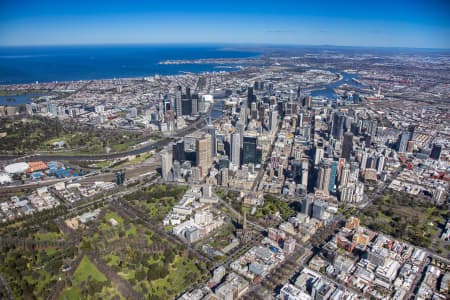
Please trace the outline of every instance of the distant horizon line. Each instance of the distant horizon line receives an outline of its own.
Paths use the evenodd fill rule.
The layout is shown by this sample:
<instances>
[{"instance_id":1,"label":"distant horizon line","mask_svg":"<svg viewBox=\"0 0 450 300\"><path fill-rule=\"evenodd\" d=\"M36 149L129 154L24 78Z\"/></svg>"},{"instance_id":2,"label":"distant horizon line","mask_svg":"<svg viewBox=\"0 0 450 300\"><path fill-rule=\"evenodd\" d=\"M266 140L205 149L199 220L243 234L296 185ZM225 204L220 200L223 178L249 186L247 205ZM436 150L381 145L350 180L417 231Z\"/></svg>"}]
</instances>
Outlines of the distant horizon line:
<instances>
[{"instance_id":1,"label":"distant horizon line","mask_svg":"<svg viewBox=\"0 0 450 300\"><path fill-rule=\"evenodd\" d=\"M148 42L138 43L132 42L130 43L90 43L68 44L22 44L0 45L0 48L29 47L76 47L105 46L200 46L198 45L207 46L223 46L246 47L301 47L324 48L328 47L341 48L355 48L394 49L439 50L443 50L450 51L450 48L426 47L396 46L392 46L348 45L320 44L306 44L284 43L245 43L223 42Z\"/></svg>"}]
</instances>

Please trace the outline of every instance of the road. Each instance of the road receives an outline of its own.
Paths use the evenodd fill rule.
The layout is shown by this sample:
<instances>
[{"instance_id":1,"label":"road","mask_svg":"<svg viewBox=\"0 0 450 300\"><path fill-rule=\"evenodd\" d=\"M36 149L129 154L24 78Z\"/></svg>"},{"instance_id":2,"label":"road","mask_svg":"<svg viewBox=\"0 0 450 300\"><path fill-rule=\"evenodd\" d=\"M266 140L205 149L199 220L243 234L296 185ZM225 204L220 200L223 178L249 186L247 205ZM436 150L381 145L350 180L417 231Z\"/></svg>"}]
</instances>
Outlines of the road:
<instances>
[{"instance_id":1,"label":"road","mask_svg":"<svg viewBox=\"0 0 450 300\"><path fill-rule=\"evenodd\" d=\"M1 299L10 300L14 300L13 294L12 293L7 282L1 274L0 275L0 292L2 292L0 295L0 296L5 297Z\"/></svg>"},{"instance_id":2,"label":"road","mask_svg":"<svg viewBox=\"0 0 450 300\"><path fill-rule=\"evenodd\" d=\"M366 197L359 203L356 205L360 208L364 208L371 204L382 195L386 188L388 188L392 181L403 171L404 167L402 166L401 166L392 173L389 178L386 182L383 182L371 196L367 196L364 194Z\"/></svg>"},{"instance_id":3,"label":"road","mask_svg":"<svg viewBox=\"0 0 450 300\"><path fill-rule=\"evenodd\" d=\"M219 198L219 202L221 203L235 215L241 220L243 219L243 216L237 211L229 204L225 201L219 197L217 196ZM266 231L266 228L262 226L247 219L247 223L260 231Z\"/></svg>"}]
</instances>

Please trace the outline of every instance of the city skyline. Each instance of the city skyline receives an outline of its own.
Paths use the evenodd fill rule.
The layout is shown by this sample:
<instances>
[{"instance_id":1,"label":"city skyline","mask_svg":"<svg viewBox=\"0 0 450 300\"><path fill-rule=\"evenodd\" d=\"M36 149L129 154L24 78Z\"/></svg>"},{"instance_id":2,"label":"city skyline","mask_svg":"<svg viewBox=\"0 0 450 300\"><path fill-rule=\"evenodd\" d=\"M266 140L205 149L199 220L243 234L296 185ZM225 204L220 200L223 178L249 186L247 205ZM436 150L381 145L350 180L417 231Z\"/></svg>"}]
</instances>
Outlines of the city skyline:
<instances>
[{"instance_id":1,"label":"city skyline","mask_svg":"<svg viewBox=\"0 0 450 300\"><path fill-rule=\"evenodd\" d=\"M386 1L379 1L375 3L358 3L354 1L339 2L325 1L318 3L290 3L290 1L279 1L275 4L264 1L247 1L243 3L232 1L218 4L201 1L193 4L176 1L166 4L132 2L125 4L119 1L95 2L60 3L53 1L6 1L1 4L0 20L0 46L39 45L125 44L171 44L182 43L308 45L320 45L386 47L431 48L450 48L450 4L443 1L397 1L393 3Z\"/></svg>"}]
</instances>

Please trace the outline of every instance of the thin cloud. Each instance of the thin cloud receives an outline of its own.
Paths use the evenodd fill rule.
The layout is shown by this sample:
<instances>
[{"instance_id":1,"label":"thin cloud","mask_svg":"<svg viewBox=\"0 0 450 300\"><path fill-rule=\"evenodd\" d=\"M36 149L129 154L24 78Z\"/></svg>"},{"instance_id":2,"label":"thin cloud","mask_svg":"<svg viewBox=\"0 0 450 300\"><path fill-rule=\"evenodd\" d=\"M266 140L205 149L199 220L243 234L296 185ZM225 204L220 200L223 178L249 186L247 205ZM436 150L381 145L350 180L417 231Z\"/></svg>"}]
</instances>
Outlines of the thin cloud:
<instances>
[{"instance_id":1,"label":"thin cloud","mask_svg":"<svg viewBox=\"0 0 450 300\"><path fill-rule=\"evenodd\" d=\"M267 33L292 33L295 31L291 30L284 30L278 29L280 30L266 30Z\"/></svg>"}]
</instances>

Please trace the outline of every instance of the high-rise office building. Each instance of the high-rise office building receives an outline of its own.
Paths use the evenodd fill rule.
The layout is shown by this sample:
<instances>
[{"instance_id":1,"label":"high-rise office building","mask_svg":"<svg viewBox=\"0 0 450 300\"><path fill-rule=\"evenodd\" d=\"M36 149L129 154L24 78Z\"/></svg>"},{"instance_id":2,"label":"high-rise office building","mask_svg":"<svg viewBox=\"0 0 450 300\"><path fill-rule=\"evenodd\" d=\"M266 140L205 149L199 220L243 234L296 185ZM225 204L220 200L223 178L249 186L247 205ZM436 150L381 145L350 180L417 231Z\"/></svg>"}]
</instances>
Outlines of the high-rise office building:
<instances>
[{"instance_id":1,"label":"high-rise office building","mask_svg":"<svg viewBox=\"0 0 450 300\"><path fill-rule=\"evenodd\" d=\"M346 132L344 135L343 143L342 148L342 153L341 157L347 159L345 160L350 161L351 154L353 149L353 134L350 132Z\"/></svg>"},{"instance_id":2,"label":"high-rise office building","mask_svg":"<svg viewBox=\"0 0 450 300\"><path fill-rule=\"evenodd\" d=\"M258 150L257 143L257 139L256 135L245 135L243 139L243 151L242 164L246 164L250 163L257 164L261 163L261 152L259 148Z\"/></svg>"},{"instance_id":3,"label":"high-rise office building","mask_svg":"<svg viewBox=\"0 0 450 300\"><path fill-rule=\"evenodd\" d=\"M216 131L215 127L211 122L211 118L209 118L208 126L207 127L207 131L211 136L211 153L212 157L215 157L217 153L216 150L217 143L216 138Z\"/></svg>"},{"instance_id":4,"label":"high-rise office building","mask_svg":"<svg viewBox=\"0 0 450 300\"><path fill-rule=\"evenodd\" d=\"M432 148L430 156L430 158L436 160L440 160L441 155L442 151L442 145L434 143Z\"/></svg>"},{"instance_id":5,"label":"high-rise office building","mask_svg":"<svg viewBox=\"0 0 450 300\"><path fill-rule=\"evenodd\" d=\"M363 151L361 155L360 162L360 168L363 172L366 169L368 161L369 155L369 153L365 151Z\"/></svg>"},{"instance_id":6,"label":"high-rise office building","mask_svg":"<svg viewBox=\"0 0 450 300\"><path fill-rule=\"evenodd\" d=\"M194 94L192 95L191 96L191 106L192 104L191 113L193 115L197 115L198 113L198 94Z\"/></svg>"},{"instance_id":7,"label":"high-rise office building","mask_svg":"<svg viewBox=\"0 0 450 300\"><path fill-rule=\"evenodd\" d=\"M245 124L243 122L239 121L236 124L237 131L240 135L240 146L244 145L243 144L243 140L245 129Z\"/></svg>"},{"instance_id":8,"label":"high-rise office building","mask_svg":"<svg viewBox=\"0 0 450 300\"><path fill-rule=\"evenodd\" d=\"M271 110L269 114L269 129L271 132L275 132L278 126L278 111L274 110Z\"/></svg>"},{"instance_id":9,"label":"high-rise office building","mask_svg":"<svg viewBox=\"0 0 450 300\"><path fill-rule=\"evenodd\" d=\"M381 174L383 172L385 161L385 155L384 157L381 153L380 155L378 155L376 163L377 174Z\"/></svg>"},{"instance_id":10,"label":"high-rise office building","mask_svg":"<svg viewBox=\"0 0 450 300\"><path fill-rule=\"evenodd\" d=\"M196 144L196 157L197 167L201 168L201 175L202 177L206 175L209 168L212 162L211 155L211 135L209 134L204 134L203 136L197 139Z\"/></svg>"},{"instance_id":11,"label":"high-rise office building","mask_svg":"<svg viewBox=\"0 0 450 300\"><path fill-rule=\"evenodd\" d=\"M175 160L174 159L172 168L173 170L173 177L174 181L176 181L181 178L181 163L179 161Z\"/></svg>"},{"instance_id":12,"label":"high-rise office building","mask_svg":"<svg viewBox=\"0 0 450 300\"><path fill-rule=\"evenodd\" d=\"M228 186L228 179L229 177L228 168L224 168L220 170L220 185L224 186Z\"/></svg>"},{"instance_id":13,"label":"high-rise office building","mask_svg":"<svg viewBox=\"0 0 450 300\"><path fill-rule=\"evenodd\" d=\"M337 178L338 163L337 161L333 161L332 163L331 161L331 170L330 177L329 188L329 192L334 192L335 190L336 176Z\"/></svg>"},{"instance_id":14,"label":"high-rise office building","mask_svg":"<svg viewBox=\"0 0 450 300\"><path fill-rule=\"evenodd\" d=\"M185 116L190 116L192 113L192 99L190 98L184 98L181 100L182 108L182 115Z\"/></svg>"},{"instance_id":15,"label":"high-rise office building","mask_svg":"<svg viewBox=\"0 0 450 300\"><path fill-rule=\"evenodd\" d=\"M304 98L304 105L309 111L312 107L312 96L308 96Z\"/></svg>"},{"instance_id":16,"label":"high-rise office building","mask_svg":"<svg viewBox=\"0 0 450 300\"><path fill-rule=\"evenodd\" d=\"M311 194L307 194L305 198L303 199L302 204L302 213L307 214L305 215L311 216L312 214L312 208L314 201L314 194L310 193Z\"/></svg>"},{"instance_id":17,"label":"high-rise office building","mask_svg":"<svg viewBox=\"0 0 450 300\"><path fill-rule=\"evenodd\" d=\"M177 88L175 92L175 107L177 115L177 117L181 117L183 114L181 104L181 94L182 94L181 90L181 86L177 86Z\"/></svg>"},{"instance_id":18,"label":"high-rise office building","mask_svg":"<svg viewBox=\"0 0 450 300\"><path fill-rule=\"evenodd\" d=\"M407 144L410 138L411 133L407 131L403 131L400 135L397 144L397 151L402 153L406 152L407 148Z\"/></svg>"},{"instance_id":19,"label":"high-rise office building","mask_svg":"<svg viewBox=\"0 0 450 300\"><path fill-rule=\"evenodd\" d=\"M252 103L256 102L256 95L254 95L253 91L253 87L248 87L247 94L247 104L250 109L252 104Z\"/></svg>"},{"instance_id":20,"label":"high-rise office building","mask_svg":"<svg viewBox=\"0 0 450 300\"><path fill-rule=\"evenodd\" d=\"M247 118L248 120L247 113L248 109L245 103L243 103L240 108L239 117L240 121L237 123L241 122L244 126L247 124Z\"/></svg>"},{"instance_id":21,"label":"high-rise office building","mask_svg":"<svg viewBox=\"0 0 450 300\"><path fill-rule=\"evenodd\" d=\"M334 114L332 124L332 136L337 140L341 140L343 136L344 132L345 119L345 115L343 113L339 112L338 112Z\"/></svg>"},{"instance_id":22,"label":"high-rise office building","mask_svg":"<svg viewBox=\"0 0 450 300\"><path fill-rule=\"evenodd\" d=\"M326 194L328 194L330 189L331 169L331 163L330 161L325 159L320 162L319 166L319 170L316 182L316 187L317 189L322 191Z\"/></svg>"},{"instance_id":23,"label":"high-rise office building","mask_svg":"<svg viewBox=\"0 0 450 300\"><path fill-rule=\"evenodd\" d=\"M321 200L317 200L313 202L312 217L318 219L320 219L319 220L324 218L327 207L328 206L327 203Z\"/></svg>"},{"instance_id":24,"label":"high-rise office building","mask_svg":"<svg viewBox=\"0 0 450 300\"><path fill-rule=\"evenodd\" d=\"M239 168L240 164L240 155L241 137L239 133L233 133L231 139L231 161L234 166Z\"/></svg>"},{"instance_id":25,"label":"high-rise office building","mask_svg":"<svg viewBox=\"0 0 450 300\"><path fill-rule=\"evenodd\" d=\"M344 163L344 165L342 169L339 182L339 186L345 186L349 182L350 176L350 164L348 163Z\"/></svg>"},{"instance_id":26,"label":"high-rise office building","mask_svg":"<svg viewBox=\"0 0 450 300\"><path fill-rule=\"evenodd\" d=\"M173 160L175 160L181 162L185 161L186 160L185 155L185 149L184 140L178 140L177 142L172 145L173 156Z\"/></svg>"},{"instance_id":27,"label":"high-rise office building","mask_svg":"<svg viewBox=\"0 0 450 300\"><path fill-rule=\"evenodd\" d=\"M316 146L315 150L314 161L314 165L318 165L324 156L324 151L323 147L317 146Z\"/></svg>"},{"instance_id":28,"label":"high-rise office building","mask_svg":"<svg viewBox=\"0 0 450 300\"><path fill-rule=\"evenodd\" d=\"M304 187L307 191L308 188L309 170L309 162L307 159L303 159L302 162L302 173L301 182Z\"/></svg>"},{"instance_id":29,"label":"high-rise office building","mask_svg":"<svg viewBox=\"0 0 450 300\"><path fill-rule=\"evenodd\" d=\"M172 167L173 160L172 153L168 148L166 148L162 150L160 154L161 156L162 176L164 180L169 180Z\"/></svg>"}]
</instances>

